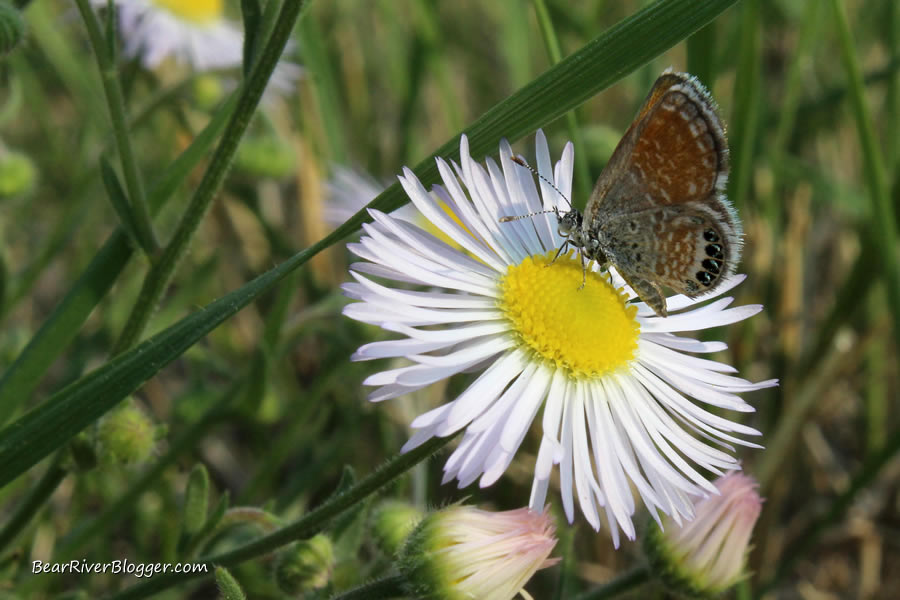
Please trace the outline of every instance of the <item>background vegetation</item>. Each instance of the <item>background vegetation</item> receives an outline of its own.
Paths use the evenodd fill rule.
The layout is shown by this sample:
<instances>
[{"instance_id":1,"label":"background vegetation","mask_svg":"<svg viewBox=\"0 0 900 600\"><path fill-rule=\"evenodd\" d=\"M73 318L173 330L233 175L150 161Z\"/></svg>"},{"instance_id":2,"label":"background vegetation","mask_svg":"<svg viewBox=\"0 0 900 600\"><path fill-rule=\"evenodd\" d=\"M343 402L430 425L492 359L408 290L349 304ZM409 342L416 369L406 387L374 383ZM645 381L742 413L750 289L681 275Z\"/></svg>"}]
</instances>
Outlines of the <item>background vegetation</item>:
<instances>
[{"instance_id":1,"label":"background vegetation","mask_svg":"<svg viewBox=\"0 0 900 600\"><path fill-rule=\"evenodd\" d=\"M656 76L668 65L698 75L716 97L728 125L733 167L728 193L744 220L746 243L737 303L764 303L764 313L736 327L708 332L731 346L726 357L750 380L780 377L782 386L749 395L758 412L740 417L763 432L766 450L741 451L745 469L759 479L767 501L755 533L750 579L735 592L741 598L896 598L900 590L900 426L898 422L900 302L896 214L900 208L900 9L892 0L640 2L349 0L310 3L291 33L289 55L306 69L295 96L266 106L248 125L234 168L226 174L228 144L241 139L234 115L248 107L255 76L263 81L266 52L259 50L248 83L231 96L222 80L143 70L132 61L117 61L135 164L145 186L155 232L165 247L186 211L206 193L212 201L174 272L143 335L122 341L134 304L159 269L130 244L111 201L122 164L88 31L73 2L34 0L23 13L29 30L24 45L0 59L0 151L25 154L36 169L33 186L0 200L0 438L0 591L38 599L82 587L91 598L135 582L120 576L30 576L30 560L169 561L186 556L181 509L188 473L199 462L210 472L212 501L263 508L278 520L247 512L248 525L206 549L220 553L309 513L342 487L371 473L403 445L411 418L466 385L457 378L412 397L370 406L359 382L378 365L348 362L356 347L384 333L340 317L348 254L337 240L352 239L363 214L305 253L332 229L322 218L332 166L349 165L388 183L407 164L433 182L432 153L451 156L461 130L471 129L474 155L495 154L499 137L508 137L529 156L533 129L544 126L554 156L573 136L578 147L574 196L581 203ZM539 573L528 589L537 598L567 598L625 573L641 561L639 543L613 550L609 537L578 522L559 528L562 566ZM423 506L464 499L501 510L526 504L538 438L536 426L502 481L486 490L439 485L439 462L421 464L385 492ZM156 424L157 449L143 463L125 467L104 462L89 470L77 458L96 433L96 420L131 395ZM364 532L369 504L332 525L339 561L333 579L340 588L355 584L384 566ZM270 558L244 562L233 571L252 598L280 597L269 576ZM160 597L209 597L214 593L209 580L169 588ZM277 0L269 0L257 28L264 41L278 37ZM394 187L378 200L384 209L399 206L403 198ZM665 597L665 590L643 587L633 595ZM585 59L548 68L576 51ZM314 533L302 527L282 544Z\"/></svg>"}]
</instances>

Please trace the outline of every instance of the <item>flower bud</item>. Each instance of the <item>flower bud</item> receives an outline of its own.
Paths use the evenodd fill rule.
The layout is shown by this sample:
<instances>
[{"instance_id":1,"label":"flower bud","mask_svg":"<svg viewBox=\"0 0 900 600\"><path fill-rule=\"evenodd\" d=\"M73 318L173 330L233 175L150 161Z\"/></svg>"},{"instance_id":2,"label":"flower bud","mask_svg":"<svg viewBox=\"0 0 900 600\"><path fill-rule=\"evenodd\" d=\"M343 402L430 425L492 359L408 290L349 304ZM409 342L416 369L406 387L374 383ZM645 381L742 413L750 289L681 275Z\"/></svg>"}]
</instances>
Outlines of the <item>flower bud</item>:
<instances>
[{"instance_id":1,"label":"flower bud","mask_svg":"<svg viewBox=\"0 0 900 600\"><path fill-rule=\"evenodd\" d=\"M734 471L713 482L720 493L702 499L695 505L695 519L680 526L667 517L663 519L664 529L653 526L645 538L645 550L654 572L670 590L689 598L707 598L717 596L739 582L743 577L751 534L761 510L762 500L756 489L758 484L753 478Z\"/></svg>"},{"instance_id":2,"label":"flower bud","mask_svg":"<svg viewBox=\"0 0 900 600\"><path fill-rule=\"evenodd\" d=\"M405 587L410 596L430 600L459 600L477 598L496 600L509 600L521 592L525 584L538 569L550 566L558 560L547 558L556 544L555 529L547 512L538 513L526 508L496 513L461 505L456 505L427 515L410 535L402 551L398 568L406 578Z\"/></svg>"},{"instance_id":3,"label":"flower bud","mask_svg":"<svg viewBox=\"0 0 900 600\"><path fill-rule=\"evenodd\" d=\"M17 152L6 152L0 149L0 199L10 198L26 194L31 190L36 179L36 169L32 160L27 155Z\"/></svg>"},{"instance_id":4,"label":"flower bud","mask_svg":"<svg viewBox=\"0 0 900 600\"><path fill-rule=\"evenodd\" d=\"M424 516L422 511L408 503L395 500L388 500L379 505L375 510L372 517L372 530L373 536L379 548L389 556L394 556L399 552L408 536Z\"/></svg>"},{"instance_id":5,"label":"flower bud","mask_svg":"<svg viewBox=\"0 0 900 600\"><path fill-rule=\"evenodd\" d=\"M325 534L319 534L309 539L298 542L287 549L280 552L275 564L275 579L280 590L287 594L294 595L325 587L330 580L335 561L333 547L330 539Z\"/></svg>"},{"instance_id":6,"label":"flower bud","mask_svg":"<svg viewBox=\"0 0 900 600\"><path fill-rule=\"evenodd\" d=\"M191 89L195 102L201 109L208 110L213 110L221 100L225 91L219 77L211 74L198 74L195 78L192 84Z\"/></svg>"},{"instance_id":7,"label":"flower bud","mask_svg":"<svg viewBox=\"0 0 900 600\"><path fill-rule=\"evenodd\" d=\"M96 433L97 449L100 460L107 464L130 464L144 461L149 458L155 446L157 428L144 412L129 399L119 406L108 412L99 422Z\"/></svg>"},{"instance_id":8,"label":"flower bud","mask_svg":"<svg viewBox=\"0 0 900 600\"><path fill-rule=\"evenodd\" d=\"M25 34L25 22L20 11L10 4L3 2L0 5L0 57L7 54L20 44Z\"/></svg>"},{"instance_id":9,"label":"flower bud","mask_svg":"<svg viewBox=\"0 0 900 600\"><path fill-rule=\"evenodd\" d=\"M210 482L208 472L203 464L198 463L192 470L189 476L185 491L183 515L183 531L186 536L192 537L199 533L206 524L208 511Z\"/></svg>"}]
</instances>

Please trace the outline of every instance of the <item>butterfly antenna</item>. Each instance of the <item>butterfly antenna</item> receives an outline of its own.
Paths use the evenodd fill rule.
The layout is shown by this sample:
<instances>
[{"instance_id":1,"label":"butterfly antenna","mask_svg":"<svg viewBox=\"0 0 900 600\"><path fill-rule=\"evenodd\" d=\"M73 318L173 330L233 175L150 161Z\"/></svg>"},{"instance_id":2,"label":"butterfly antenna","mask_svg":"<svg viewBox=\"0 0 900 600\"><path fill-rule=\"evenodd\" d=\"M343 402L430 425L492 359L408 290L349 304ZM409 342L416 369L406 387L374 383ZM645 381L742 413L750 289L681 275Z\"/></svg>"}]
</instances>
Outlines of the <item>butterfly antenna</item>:
<instances>
[{"instance_id":1,"label":"butterfly antenna","mask_svg":"<svg viewBox=\"0 0 900 600\"><path fill-rule=\"evenodd\" d=\"M511 156L511 160L517 164L526 168L543 181L559 194L560 197L564 199L571 209L572 206L570 200L550 181L539 173L533 168L523 159L517 156ZM543 212L549 212L548 210ZM540 214L539 212L534 214Z\"/></svg>"},{"instance_id":2,"label":"butterfly antenna","mask_svg":"<svg viewBox=\"0 0 900 600\"><path fill-rule=\"evenodd\" d=\"M532 217L537 215L549 213L553 213L557 212L557 209L550 209L552 210L547 210L529 213L524 215L514 216L507 216L499 218L499 222L508 222Z\"/></svg>"}]
</instances>

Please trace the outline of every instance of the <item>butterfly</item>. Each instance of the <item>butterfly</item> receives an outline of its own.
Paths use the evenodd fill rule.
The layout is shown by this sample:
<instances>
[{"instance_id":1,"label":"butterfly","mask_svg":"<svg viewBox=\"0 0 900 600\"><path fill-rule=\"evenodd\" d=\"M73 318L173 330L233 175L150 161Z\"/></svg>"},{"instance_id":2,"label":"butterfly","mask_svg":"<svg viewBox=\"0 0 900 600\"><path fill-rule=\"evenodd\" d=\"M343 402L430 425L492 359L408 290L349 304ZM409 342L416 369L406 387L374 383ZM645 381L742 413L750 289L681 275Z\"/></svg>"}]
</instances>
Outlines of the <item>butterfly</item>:
<instances>
[{"instance_id":1,"label":"butterfly","mask_svg":"<svg viewBox=\"0 0 900 600\"><path fill-rule=\"evenodd\" d=\"M729 168L728 147L724 128L713 98L696 77L667 69L656 81L641 108L597 180L583 213L573 208L563 213L555 209L560 235L566 238L556 257L572 246L579 251L585 269L585 261L595 261L603 268L612 265L639 297L660 317L668 316L663 286L692 298L711 292L734 273L741 254L742 230L738 215L724 194ZM505 222L533 215L501 218Z\"/></svg>"}]
</instances>

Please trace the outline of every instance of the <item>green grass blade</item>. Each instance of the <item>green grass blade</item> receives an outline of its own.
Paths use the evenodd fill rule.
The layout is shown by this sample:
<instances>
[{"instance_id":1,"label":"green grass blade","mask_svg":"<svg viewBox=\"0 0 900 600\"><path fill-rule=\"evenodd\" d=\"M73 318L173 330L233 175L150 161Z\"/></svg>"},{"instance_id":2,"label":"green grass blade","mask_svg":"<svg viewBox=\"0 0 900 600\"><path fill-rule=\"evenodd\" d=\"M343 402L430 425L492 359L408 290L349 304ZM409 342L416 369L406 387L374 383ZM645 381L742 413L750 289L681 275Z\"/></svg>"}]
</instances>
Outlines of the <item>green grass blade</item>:
<instances>
[{"instance_id":1,"label":"green grass blade","mask_svg":"<svg viewBox=\"0 0 900 600\"><path fill-rule=\"evenodd\" d=\"M900 265L897 256L897 234L896 217L890 196L888 180L883 156L877 142L872 118L865 97L864 83L847 17L845 8L840 0L830 0L838 31L841 53L847 75L852 109L862 150L864 171L872 207L871 217L873 226L874 240L877 246L893 321L894 340L900 345Z\"/></svg>"},{"instance_id":2,"label":"green grass blade","mask_svg":"<svg viewBox=\"0 0 900 600\"><path fill-rule=\"evenodd\" d=\"M730 122L732 145L732 173L729 183L729 197L738 209L743 207L749 192L753 166L753 156L757 133L760 108L761 79L759 15L760 11L759 3L750 1L742 4L740 43L740 51L734 89L734 105Z\"/></svg>"},{"instance_id":3,"label":"green grass blade","mask_svg":"<svg viewBox=\"0 0 900 600\"><path fill-rule=\"evenodd\" d=\"M368 216L362 209L328 236L283 263L119 356L65 388L0 432L0 485L4 485L28 469L138 388L147 380L218 326L321 251L355 231ZM466 130L473 156L480 157L496 149L497 141L504 136L514 140L553 120L702 27L737 0L670 0L656 3L617 24L488 112ZM398 183L394 184L369 205L382 210L392 210L406 201ZM416 172L425 184L436 182L439 173L432 157L417 166ZM458 156L458 138L454 137L436 152L436 156Z\"/></svg>"}]
</instances>

